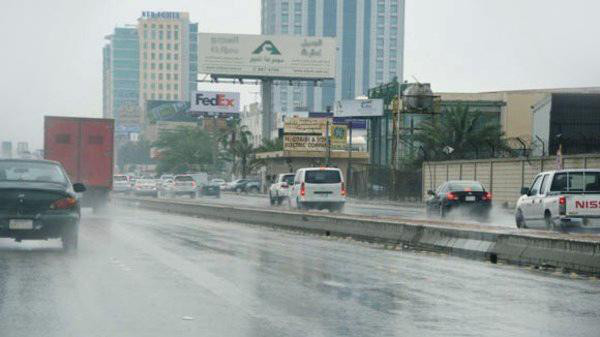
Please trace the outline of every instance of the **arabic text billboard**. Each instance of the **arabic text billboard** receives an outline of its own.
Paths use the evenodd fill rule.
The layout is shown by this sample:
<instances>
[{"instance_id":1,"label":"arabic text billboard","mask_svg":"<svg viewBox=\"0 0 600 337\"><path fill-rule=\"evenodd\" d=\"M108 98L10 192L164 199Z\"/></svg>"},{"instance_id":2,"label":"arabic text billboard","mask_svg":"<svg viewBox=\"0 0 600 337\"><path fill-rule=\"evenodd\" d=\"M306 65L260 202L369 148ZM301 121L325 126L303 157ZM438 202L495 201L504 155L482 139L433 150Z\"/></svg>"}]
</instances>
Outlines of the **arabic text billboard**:
<instances>
[{"instance_id":1,"label":"arabic text billboard","mask_svg":"<svg viewBox=\"0 0 600 337\"><path fill-rule=\"evenodd\" d=\"M234 77L269 78L297 78L320 79L334 78L335 74L336 54L336 43L334 38L328 37L270 36L259 35L198 33L198 72L201 73Z\"/></svg>"}]
</instances>

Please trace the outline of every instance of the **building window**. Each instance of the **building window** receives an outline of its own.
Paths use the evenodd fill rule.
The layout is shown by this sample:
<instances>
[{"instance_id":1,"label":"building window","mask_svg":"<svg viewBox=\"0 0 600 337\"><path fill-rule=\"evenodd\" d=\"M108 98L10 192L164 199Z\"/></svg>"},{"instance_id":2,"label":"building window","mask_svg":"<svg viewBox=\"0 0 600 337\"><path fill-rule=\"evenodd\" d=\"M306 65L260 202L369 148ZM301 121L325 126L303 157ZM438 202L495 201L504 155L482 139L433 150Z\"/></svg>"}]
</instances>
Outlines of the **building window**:
<instances>
[{"instance_id":1,"label":"building window","mask_svg":"<svg viewBox=\"0 0 600 337\"><path fill-rule=\"evenodd\" d=\"M294 11L296 12L300 12L302 9L302 3L300 2L295 2L294 5Z\"/></svg>"},{"instance_id":2,"label":"building window","mask_svg":"<svg viewBox=\"0 0 600 337\"><path fill-rule=\"evenodd\" d=\"M379 36L383 36L384 34L384 27L380 26L378 27L377 28L377 35Z\"/></svg>"},{"instance_id":3,"label":"building window","mask_svg":"<svg viewBox=\"0 0 600 337\"><path fill-rule=\"evenodd\" d=\"M376 68L379 70L383 69L383 61L377 61L376 64Z\"/></svg>"},{"instance_id":4,"label":"building window","mask_svg":"<svg viewBox=\"0 0 600 337\"><path fill-rule=\"evenodd\" d=\"M281 18L282 22L287 22L289 18L289 17L288 13L282 13L282 14Z\"/></svg>"},{"instance_id":5,"label":"building window","mask_svg":"<svg viewBox=\"0 0 600 337\"><path fill-rule=\"evenodd\" d=\"M178 100L178 94L174 94L173 97L174 100Z\"/></svg>"},{"instance_id":6,"label":"building window","mask_svg":"<svg viewBox=\"0 0 600 337\"><path fill-rule=\"evenodd\" d=\"M283 34L285 34L289 33L288 25L282 25L282 29L281 30Z\"/></svg>"},{"instance_id":7,"label":"building window","mask_svg":"<svg viewBox=\"0 0 600 337\"><path fill-rule=\"evenodd\" d=\"M153 41L151 44L151 49L155 50L153 49L155 49L155 44Z\"/></svg>"},{"instance_id":8,"label":"building window","mask_svg":"<svg viewBox=\"0 0 600 337\"><path fill-rule=\"evenodd\" d=\"M302 34L302 31L301 26L295 26L294 29L294 34L298 35Z\"/></svg>"},{"instance_id":9,"label":"building window","mask_svg":"<svg viewBox=\"0 0 600 337\"><path fill-rule=\"evenodd\" d=\"M169 100L171 99L171 94L169 93L166 94L166 99Z\"/></svg>"},{"instance_id":10,"label":"building window","mask_svg":"<svg viewBox=\"0 0 600 337\"><path fill-rule=\"evenodd\" d=\"M175 71L179 70L178 69L178 64L174 64L174 66L173 66Z\"/></svg>"},{"instance_id":11,"label":"building window","mask_svg":"<svg viewBox=\"0 0 600 337\"><path fill-rule=\"evenodd\" d=\"M295 23L296 22L301 22L302 16L301 14L297 13L294 16Z\"/></svg>"},{"instance_id":12,"label":"building window","mask_svg":"<svg viewBox=\"0 0 600 337\"><path fill-rule=\"evenodd\" d=\"M147 94L145 91L143 95L145 101L146 99L147 101Z\"/></svg>"},{"instance_id":13,"label":"building window","mask_svg":"<svg viewBox=\"0 0 600 337\"><path fill-rule=\"evenodd\" d=\"M151 27L151 28L155 29L153 28L156 28L156 24L152 24Z\"/></svg>"},{"instance_id":14,"label":"building window","mask_svg":"<svg viewBox=\"0 0 600 337\"><path fill-rule=\"evenodd\" d=\"M156 69L156 67L155 63L151 63L151 69L154 70Z\"/></svg>"},{"instance_id":15,"label":"building window","mask_svg":"<svg viewBox=\"0 0 600 337\"><path fill-rule=\"evenodd\" d=\"M162 50L163 50L163 46L164 48L163 43L159 43L159 49Z\"/></svg>"},{"instance_id":16,"label":"building window","mask_svg":"<svg viewBox=\"0 0 600 337\"><path fill-rule=\"evenodd\" d=\"M169 31L171 30L167 31L167 39L171 39L171 31Z\"/></svg>"},{"instance_id":17,"label":"building window","mask_svg":"<svg viewBox=\"0 0 600 337\"><path fill-rule=\"evenodd\" d=\"M171 50L171 44L169 43L166 44L167 50Z\"/></svg>"},{"instance_id":18,"label":"building window","mask_svg":"<svg viewBox=\"0 0 600 337\"><path fill-rule=\"evenodd\" d=\"M171 60L171 53L167 53L166 56L166 60Z\"/></svg>"},{"instance_id":19,"label":"building window","mask_svg":"<svg viewBox=\"0 0 600 337\"><path fill-rule=\"evenodd\" d=\"M147 80L147 74L145 71L143 74L144 80Z\"/></svg>"},{"instance_id":20,"label":"building window","mask_svg":"<svg viewBox=\"0 0 600 337\"><path fill-rule=\"evenodd\" d=\"M156 97L155 93L151 93L151 98L153 101Z\"/></svg>"},{"instance_id":21,"label":"building window","mask_svg":"<svg viewBox=\"0 0 600 337\"><path fill-rule=\"evenodd\" d=\"M147 64L145 61L143 65L144 70L148 69L147 68Z\"/></svg>"},{"instance_id":22,"label":"building window","mask_svg":"<svg viewBox=\"0 0 600 337\"><path fill-rule=\"evenodd\" d=\"M144 42L143 46L145 50L146 48L147 50L147 42Z\"/></svg>"},{"instance_id":23,"label":"building window","mask_svg":"<svg viewBox=\"0 0 600 337\"><path fill-rule=\"evenodd\" d=\"M377 49L376 52L376 57L380 58L381 56L381 59L384 55L384 53L383 49Z\"/></svg>"},{"instance_id":24,"label":"building window","mask_svg":"<svg viewBox=\"0 0 600 337\"><path fill-rule=\"evenodd\" d=\"M177 43L174 44L174 49L177 50L178 50L179 46L179 44Z\"/></svg>"},{"instance_id":25,"label":"building window","mask_svg":"<svg viewBox=\"0 0 600 337\"><path fill-rule=\"evenodd\" d=\"M157 69L162 70L163 70L163 63L159 63L159 68Z\"/></svg>"},{"instance_id":26,"label":"building window","mask_svg":"<svg viewBox=\"0 0 600 337\"><path fill-rule=\"evenodd\" d=\"M394 59L394 61L390 61L389 65L390 69L396 69L397 65L397 63Z\"/></svg>"},{"instance_id":27,"label":"building window","mask_svg":"<svg viewBox=\"0 0 600 337\"><path fill-rule=\"evenodd\" d=\"M143 52L143 55L144 59L147 59L147 52Z\"/></svg>"},{"instance_id":28,"label":"building window","mask_svg":"<svg viewBox=\"0 0 600 337\"><path fill-rule=\"evenodd\" d=\"M391 25L393 26L397 26L398 22L398 17L396 16L391 16Z\"/></svg>"},{"instance_id":29,"label":"building window","mask_svg":"<svg viewBox=\"0 0 600 337\"><path fill-rule=\"evenodd\" d=\"M155 83L151 83L150 87L151 87L152 90L154 90L156 86Z\"/></svg>"},{"instance_id":30,"label":"building window","mask_svg":"<svg viewBox=\"0 0 600 337\"><path fill-rule=\"evenodd\" d=\"M176 73L172 75L174 76L174 80L178 80L179 78L178 74Z\"/></svg>"},{"instance_id":31,"label":"building window","mask_svg":"<svg viewBox=\"0 0 600 337\"><path fill-rule=\"evenodd\" d=\"M161 29L159 32L159 38L161 41L164 37L164 33Z\"/></svg>"},{"instance_id":32,"label":"building window","mask_svg":"<svg viewBox=\"0 0 600 337\"><path fill-rule=\"evenodd\" d=\"M171 64L169 63L166 64L166 69L169 70L171 69Z\"/></svg>"},{"instance_id":33,"label":"building window","mask_svg":"<svg viewBox=\"0 0 600 337\"><path fill-rule=\"evenodd\" d=\"M390 48L395 48L397 44L397 40L396 38L392 38L391 40L390 38Z\"/></svg>"},{"instance_id":34,"label":"building window","mask_svg":"<svg viewBox=\"0 0 600 337\"><path fill-rule=\"evenodd\" d=\"M377 12L380 13L384 13L385 11L385 4L378 4L377 7Z\"/></svg>"},{"instance_id":35,"label":"building window","mask_svg":"<svg viewBox=\"0 0 600 337\"><path fill-rule=\"evenodd\" d=\"M178 60L178 53L174 53L173 58L174 60Z\"/></svg>"},{"instance_id":36,"label":"building window","mask_svg":"<svg viewBox=\"0 0 600 337\"><path fill-rule=\"evenodd\" d=\"M391 5L390 6L390 12L393 14L398 12L398 6L397 4L393 4Z\"/></svg>"},{"instance_id":37,"label":"building window","mask_svg":"<svg viewBox=\"0 0 600 337\"><path fill-rule=\"evenodd\" d=\"M151 37L152 39L156 39L156 32L157 31L153 30L151 32Z\"/></svg>"},{"instance_id":38,"label":"building window","mask_svg":"<svg viewBox=\"0 0 600 337\"><path fill-rule=\"evenodd\" d=\"M178 31L174 31L173 34L175 40L178 40L179 38L179 33Z\"/></svg>"},{"instance_id":39,"label":"building window","mask_svg":"<svg viewBox=\"0 0 600 337\"><path fill-rule=\"evenodd\" d=\"M163 79L163 74L161 73L158 74L158 79L161 80Z\"/></svg>"},{"instance_id":40,"label":"building window","mask_svg":"<svg viewBox=\"0 0 600 337\"><path fill-rule=\"evenodd\" d=\"M145 28L144 30L144 39L147 39L148 37L148 32Z\"/></svg>"},{"instance_id":41,"label":"building window","mask_svg":"<svg viewBox=\"0 0 600 337\"><path fill-rule=\"evenodd\" d=\"M171 84L169 83L166 84L166 89L169 90L171 90Z\"/></svg>"},{"instance_id":42,"label":"building window","mask_svg":"<svg viewBox=\"0 0 600 337\"><path fill-rule=\"evenodd\" d=\"M390 29L390 36L397 36L398 32L398 28L397 27L393 27L391 28Z\"/></svg>"},{"instance_id":43,"label":"building window","mask_svg":"<svg viewBox=\"0 0 600 337\"><path fill-rule=\"evenodd\" d=\"M145 22L143 26L145 28L147 28L147 24Z\"/></svg>"},{"instance_id":44,"label":"building window","mask_svg":"<svg viewBox=\"0 0 600 337\"><path fill-rule=\"evenodd\" d=\"M151 54L151 60L155 60L156 59L156 55L153 51Z\"/></svg>"},{"instance_id":45,"label":"building window","mask_svg":"<svg viewBox=\"0 0 600 337\"><path fill-rule=\"evenodd\" d=\"M163 53L159 53L159 60L163 60Z\"/></svg>"},{"instance_id":46,"label":"building window","mask_svg":"<svg viewBox=\"0 0 600 337\"><path fill-rule=\"evenodd\" d=\"M377 72L376 73L376 81L378 82L382 82L383 80L383 72L379 71Z\"/></svg>"},{"instance_id":47,"label":"building window","mask_svg":"<svg viewBox=\"0 0 600 337\"><path fill-rule=\"evenodd\" d=\"M147 83L144 83L143 86L144 89L147 89Z\"/></svg>"},{"instance_id":48,"label":"building window","mask_svg":"<svg viewBox=\"0 0 600 337\"><path fill-rule=\"evenodd\" d=\"M159 100L162 100L163 99L163 95L164 94L160 93L158 95Z\"/></svg>"},{"instance_id":49,"label":"building window","mask_svg":"<svg viewBox=\"0 0 600 337\"><path fill-rule=\"evenodd\" d=\"M173 83L173 88L174 90L178 90L178 85L176 82L174 85Z\"/></svg>"},{"instance_id":50,"label":"building window","mask_svg":"<svg viewBox=\"0 0 600 337\"><path fill-rule=\"evenodd\" d=\"M166 74L166 79L169 80L171 79L171 74L169 73Z\"/></svg>"},{"instance_id":51,"label":"building window","mask_svg":"<svg viewBox=\"0 0 600 337\"><path fill-rule=\"evenodd\" d=\"M151 73L151 79L154 80L155 80L155 73Z\"/></svg>"},{"instance_id":52,"label":"building window","mask_svg":"<svg viewBox=\"0 0 600 337\"><path fill-rule=\"evenodd\" d=\"M384 43L384 39L382 38L377 38L376 42L376 46L379 47L383 47Z\"/></svg>"}]
</instances>

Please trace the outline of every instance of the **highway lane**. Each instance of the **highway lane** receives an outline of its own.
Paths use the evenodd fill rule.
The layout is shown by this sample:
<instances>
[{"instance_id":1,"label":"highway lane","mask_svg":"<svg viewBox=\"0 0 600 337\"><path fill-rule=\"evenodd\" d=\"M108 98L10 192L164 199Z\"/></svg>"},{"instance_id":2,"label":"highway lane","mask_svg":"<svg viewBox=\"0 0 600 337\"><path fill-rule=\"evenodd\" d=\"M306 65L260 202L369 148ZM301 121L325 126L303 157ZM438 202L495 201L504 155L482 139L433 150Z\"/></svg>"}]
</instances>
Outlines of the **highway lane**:
<instances>
[{"instance_id":1,"label":"highway lane","mask_svg":"<svg viewBox=\"0 0 600 337\"><path fill-rule=\"evenodd\" d=\"M460 259L436 254L417 253L342 239L303 234L260 227L132 209L112 209L108 215L96 215L86 212L81 228L80 248L77 254L63 254L57 241L16 243L0 239L0 336L17 336L448 336L452 335L495 336L596 336L600 328L600 280Z\"/></svg>"}]
</instances>

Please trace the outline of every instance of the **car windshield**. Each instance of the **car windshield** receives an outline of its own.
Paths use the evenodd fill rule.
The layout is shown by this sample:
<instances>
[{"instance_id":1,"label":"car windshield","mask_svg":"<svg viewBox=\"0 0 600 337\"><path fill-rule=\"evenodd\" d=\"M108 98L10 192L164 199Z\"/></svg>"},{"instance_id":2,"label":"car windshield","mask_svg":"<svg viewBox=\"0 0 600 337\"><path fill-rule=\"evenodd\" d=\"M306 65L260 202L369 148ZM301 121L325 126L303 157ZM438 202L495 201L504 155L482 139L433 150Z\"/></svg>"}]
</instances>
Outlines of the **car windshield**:
<instances>
[{"instance_id":1,"label":"car windshield","mask_svg":"<svg viewBox=\"0 0 600 337\"><path fill-rule=\"evenodd\" d=\"M60 166L56 164L45 162L23 161L0 161L0 181L19 181L42 182L55 183L65 185L69 182Z\"/></svg>"},{"instance_id":2,"label":"car windshield","mask_svg":"<svg viewBox=\"0 0 600 337\"><path fill-rule=\"evenodd\" d=\"M128 180L126 176L115 176L113 179L114 181L119 182L127 181Z\"/></svg>"},{"instance_id":3,"label":"car windshield","mask_svg":"<svg viewBox=\"0 0 600 337\"><path fill-rule=\"evenodd\" d=\"M463 182L453 182L449 183L448 188L449 191L454 192L460 192L464 191L468 192L472 191L473 192L483 192L484 190L483 186L480 183L476 182L469 182L465 181Z\"/></svg>"},{"instance_id":4,"label":"car windshield","mask_svg":"<svg viewBox=\"0 0 600 337\"><path fill-rule=\"evenodd\" d=\"M295 175L291 174L292 175L286 175L282 177L282 182L285 182L289 184L293 184Z\"/></svg>"},{"instance_id":5,"label":"car windshield","mask_svg":"<svg viewBox=\"0 0 600 337\"><path fill-rule=\"evenodd\" d=\"M310 170L305 172L305 183L321 184L336 183L341 183L341 176L339 170Z\"/></svg>"},{"instance_id":6,"label":"car windshield","mask_svg":"<svg viewBox=\"0 0 600 337\"><path fill-rule=\"evenodd\" d=\"M174 178L176 179L174 180L179 181L194 181L193 177L189 176L178 176Z\"/></svg>"}]
</instances>

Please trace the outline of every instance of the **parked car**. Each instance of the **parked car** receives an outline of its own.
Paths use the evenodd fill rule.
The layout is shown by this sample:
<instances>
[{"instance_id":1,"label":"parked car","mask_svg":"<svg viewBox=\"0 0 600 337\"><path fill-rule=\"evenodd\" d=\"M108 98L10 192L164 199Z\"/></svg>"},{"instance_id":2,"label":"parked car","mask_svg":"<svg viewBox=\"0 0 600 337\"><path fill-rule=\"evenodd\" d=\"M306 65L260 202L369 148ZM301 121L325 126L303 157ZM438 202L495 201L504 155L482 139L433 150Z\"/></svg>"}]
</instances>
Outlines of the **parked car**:
<instances>
[{"instance_id":1,"label":"parked car","mask_svg":"<svg viewBox=\"0 0 600 337\"><path fill-rule=\"evenodd\" d=\"M584 169L573 169L571 170L563 170L542 172L535 177L531 186L522 188L521 192L522 196L517 200L515 216L517 228L541 227L558 230L570 225L578 225L585 226L600 220L600 170Z\"/></svg>"},{"instance_id":2,"label":"parked car","mask_svg":"<svg viewBox=\"0 0 600 337\"><path fill-rule=\"evenodd\" d=\"M457 180L455 181L449 181L442 184L435 191L429 190L428 192L429 198L426 202L426 209L428 217L437 214L441 218L446 217L451 211L459 209L467 215L471 216L475 216L481 220L487 220L492 206L492 194L485 190L484 186L478 181Z\"/></svg>"},{"instance_id":3,"label":"parked car","mask_svg":"<svg viewBox=\"0 0 600 337\"><path fill-rule=\"evenodd\" d=\"M238 193L243 191L245 183L249 180L246 179L237 179L239 180L232 181L232 182L228 184L226 189L230 191L238 192Z\"/></svg>"},{"instance_id":4,"label":"parked car","mask_svg":"<svg viewBox=\"0 0 600 337\"><path fill-rule=\"evenodd\" d=\"M152 179L137 179L135 185L133 189L133 193L137 196L149 196L158 197L158 188L156 180Z\"/></svg>"},{"instance_id":5,"label":"parked car","mask_svg":"<svg viewBox=\"0 0 600 337\"><path fill-rule=\"evenodd\" d=\"M221 190L223 190L227 183L226 184L225 180L219 178L215 178L211 180L210 183L211 184L219 186Z\"/></svg>"},{"instance_id":6,"label":"parked car","mask_svg":"<svg viewBox=\"0 0 600 337\"><path fill-rule=\"evenodd\" d=\"M288 205L291 208L306 209L327 209L331 212L343 210L346 200L346 189L343 175L341 170L337 168L322 167L324 168L303 168L298 170L295 175L293 184L288 197Z\"/></svg>"},{"instance_id":7,"label":"parked car","mask_svg":"<svg viewBox=\"0 0 600 337\"><path fill-rule=\"evenodd\" d=\"M115 175L113 178L113 185L112 189L113 193L125 193L127 194L131 192L131 185L129 179L129 177L125 175Z\"/></svg>"},{"instance_id":8,"label":"parked car","mask_svg":"<svg viewBox=\"0 0 600 337\"><path fill-rule=\"evenodd\" d=\"M243 192L248 193L259 193L261 190L262 185L261 181L257 180L247 180L241 187Z\"/></svg>"},{"instance_id":9,"label":"parked car","mask_svg":"<svg viewBox=\"0 0 600 337\"><path fill-rule=\"evenodd\" d=\"M295 174L293 173L286 173L284 174L279 174L275 182L270 186L269 191L269 199L271 205L278 204L276 205L281 205L283 201L289 196L289 191L294 182L294 178Z\"/></svg>"},{"instance_id":10,"label":"parked car","mask_svg":"<svg viewBox=\"0 0 600 337\"><path fill-rule=\"evenodd\" d=\"M0 237L7 238L14 238L18 243L22 240L45 240L51 238L61 238L64 250L72 250L77 248L80 217L80 201L76 193L83 193L86 189L82 183L72 184L65 170L59 162L43 160L2 159L0 163Z\"/></svg>"},{"instance_id":11,"label":"parked car","mask_svg":"<svg viewBox=\"0 0 600 337\"><path fill-rule=\"evenodd\" d=\"M200 196L215 196L216 198L220 198L221 191L220 186L219 184L213 183L212 181L205 184L202 184L198 191Z\"/></svg>"}]
</instances>

